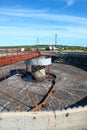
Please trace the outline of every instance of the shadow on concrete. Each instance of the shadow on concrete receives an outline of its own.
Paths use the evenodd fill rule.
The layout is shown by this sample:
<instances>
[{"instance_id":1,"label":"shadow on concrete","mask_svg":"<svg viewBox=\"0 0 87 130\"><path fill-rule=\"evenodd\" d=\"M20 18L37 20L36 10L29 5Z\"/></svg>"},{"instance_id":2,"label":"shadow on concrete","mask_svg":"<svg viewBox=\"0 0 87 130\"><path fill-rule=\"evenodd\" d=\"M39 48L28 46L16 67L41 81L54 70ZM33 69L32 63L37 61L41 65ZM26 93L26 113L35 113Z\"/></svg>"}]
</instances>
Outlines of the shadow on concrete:
<instances>
[{"instance_id":1,"label":"shadow on concrete","mask_svg":"<svg viewBox=\"0 0 87 130\"><path fill-rule=\"evenodd\" d=\"M65 64L73 66L81 69L85 71L87 71L87 65L81 64L77 63L79 64L75 63L74 63L65 62L61 64ZM60 63L61 63L61 62L60 61Z\"/></svg>"},{"instance_id":2,"label":"shadow on concrete","mask_svg":"<svg viewBox=\"0 0 87 130\"><path fill-rule=\"evenodd\" d=\"M57 55L54 54L54 56L52 56L52 62L54 63L58 63L71 65L79 68L85 70L83 71L87 71L87 54L83 53L61 53Z\"/></svg>"},{"instance_id":3,"label":"shadow on concrete","mask_svg":"<svg viewBox=\"0 0 87 130\"><path fill-rule=\"evenodd\" d=\"M30 82L34 80L35 80L35 79L31 72L28 71L24 69L13 69L15 70L10 70L9 74L4 76L5 77L1 76L3 77L0 77L0 82L11 77L11 76L16 75L20 76L22 80L27 81L25 82Z\"/></svg>"},{"instance_id":4,"label":"shadow on concrete","mask_svg":"<svg viewBox=\"0 0 87 130\"><path fill-rule=\"evenodd\" d=\"M0 80L0 82L11 77L12 76L18 74L23 74L21 73L25 70L21 69L14 70L16 69L12 70L10 70L9 74L6 75L1 77Z\"/></svg>"},{"instance_id":5,"label":"shadow on concrete","mask_svg":"<svg viewBox=\"0 0 87 130\"><path fill-rule=\"evenodd\" d=\"M76 107L83 106L87 105L87 96L85 97L79 101L74 104L71 105L65 108L65 109L70 108Z\"/></svg>"}]
</instances>

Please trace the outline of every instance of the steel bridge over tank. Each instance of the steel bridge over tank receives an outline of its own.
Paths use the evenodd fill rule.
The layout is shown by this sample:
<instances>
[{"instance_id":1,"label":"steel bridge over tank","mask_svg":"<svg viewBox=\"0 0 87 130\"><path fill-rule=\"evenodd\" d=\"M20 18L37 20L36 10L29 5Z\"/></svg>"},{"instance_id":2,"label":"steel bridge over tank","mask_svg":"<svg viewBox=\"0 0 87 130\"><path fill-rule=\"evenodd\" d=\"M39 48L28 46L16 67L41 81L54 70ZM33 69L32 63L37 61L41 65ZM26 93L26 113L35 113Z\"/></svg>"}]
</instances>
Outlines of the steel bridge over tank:
<instances>
[{"instance_id":1,"label":"steel bridge over tank","mask_svg":"<svg viewBox=\"0 0 87 130\"><path fill-rule=\"evenodd\" d=\"M25 52L13 53L9 53L9 52L4 55L1 55L0 58L0 67L7 65L9 65L17 62L24 61L24 60L33 58L41 56L40 52L36 51L27 52L29 51L27 51L23 51Z\"/></svg>"}]
</instances>

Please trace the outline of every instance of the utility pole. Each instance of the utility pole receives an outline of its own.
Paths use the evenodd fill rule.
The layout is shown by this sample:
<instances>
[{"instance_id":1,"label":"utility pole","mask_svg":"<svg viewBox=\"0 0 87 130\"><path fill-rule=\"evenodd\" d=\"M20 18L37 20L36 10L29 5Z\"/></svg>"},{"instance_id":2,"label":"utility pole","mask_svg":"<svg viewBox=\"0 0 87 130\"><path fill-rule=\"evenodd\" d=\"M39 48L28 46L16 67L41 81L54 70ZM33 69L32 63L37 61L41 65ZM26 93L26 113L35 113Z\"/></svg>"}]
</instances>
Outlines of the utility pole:
<instances>
[{"instance_id":1,"label":"utility pole","mask_svg":"<svg viewBox=\"0 0 87 130\"><path fill-rule=\"evenodd\" d=\"M39 39L37 37L36 42L36 48L38 48L39 43Z\"/></svg>"},{"instance_id":2,"label":"utility pole","mask_svg":"<svg viewBox=\"0 0 87 130\"><path fill-rule=\"evenodd\" d=\"M55 34L55 47L57 47L57 34Z\"/></svg>"}]
</instances>

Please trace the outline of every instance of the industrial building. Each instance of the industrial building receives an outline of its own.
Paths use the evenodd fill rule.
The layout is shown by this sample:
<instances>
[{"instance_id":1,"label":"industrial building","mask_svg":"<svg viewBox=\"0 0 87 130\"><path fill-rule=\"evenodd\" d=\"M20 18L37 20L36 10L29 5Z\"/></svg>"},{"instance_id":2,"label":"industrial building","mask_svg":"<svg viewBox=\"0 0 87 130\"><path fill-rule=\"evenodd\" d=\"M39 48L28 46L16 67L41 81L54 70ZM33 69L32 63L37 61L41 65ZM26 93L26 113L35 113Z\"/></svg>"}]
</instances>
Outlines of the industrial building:
<instances>
[{"instance_id":1,"label":"industrial building","mask_svg":"<svg viewBox=\"0 0 87 130\"><path fill-rule=\"evenodd\" d=\"M46 50L56 50L56 47L54 45L50 45L46 47Z\"/></svg>"}]
</instances>

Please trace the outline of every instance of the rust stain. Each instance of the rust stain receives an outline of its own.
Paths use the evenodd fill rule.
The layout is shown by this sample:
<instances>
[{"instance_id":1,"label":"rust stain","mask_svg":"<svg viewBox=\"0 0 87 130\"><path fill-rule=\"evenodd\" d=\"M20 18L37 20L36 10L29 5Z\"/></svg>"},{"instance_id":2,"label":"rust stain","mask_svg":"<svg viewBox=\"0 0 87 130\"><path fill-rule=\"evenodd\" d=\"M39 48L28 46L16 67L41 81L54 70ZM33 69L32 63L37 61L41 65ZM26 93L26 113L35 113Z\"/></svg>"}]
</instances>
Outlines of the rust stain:
<instances>
[{"instance_id":1,"label":"rust stain","mask_svg":"<svg viewBox=\"0 0 87 130\"><path fill-rule=\"evenodd\" d=\"M34 107L31 111L36 111L40 109L43 105L45 105L48 100L51 96L53 92L54 91L56 86L55 87L55 82L56 76L55 75L50 73L50 74L54 76L54 81L53 79L51 88L46 97L41 103Z\"/></svg>"},{"instance_id":2,"label":"rust stain","mask_svg":"<svg viewBox=\"0 0 87 130\"><path fill-rule=\"evenodd\" d=\"M8 55L0 57L0 67L12 64L18 62L28 59L36 57L41 56L39 52L34 51L34 53L32 50L31 52L27 52L24 54L20 53L20 54L13 55L9 55L8 57Z\"/></svg>"}]
</instances>

